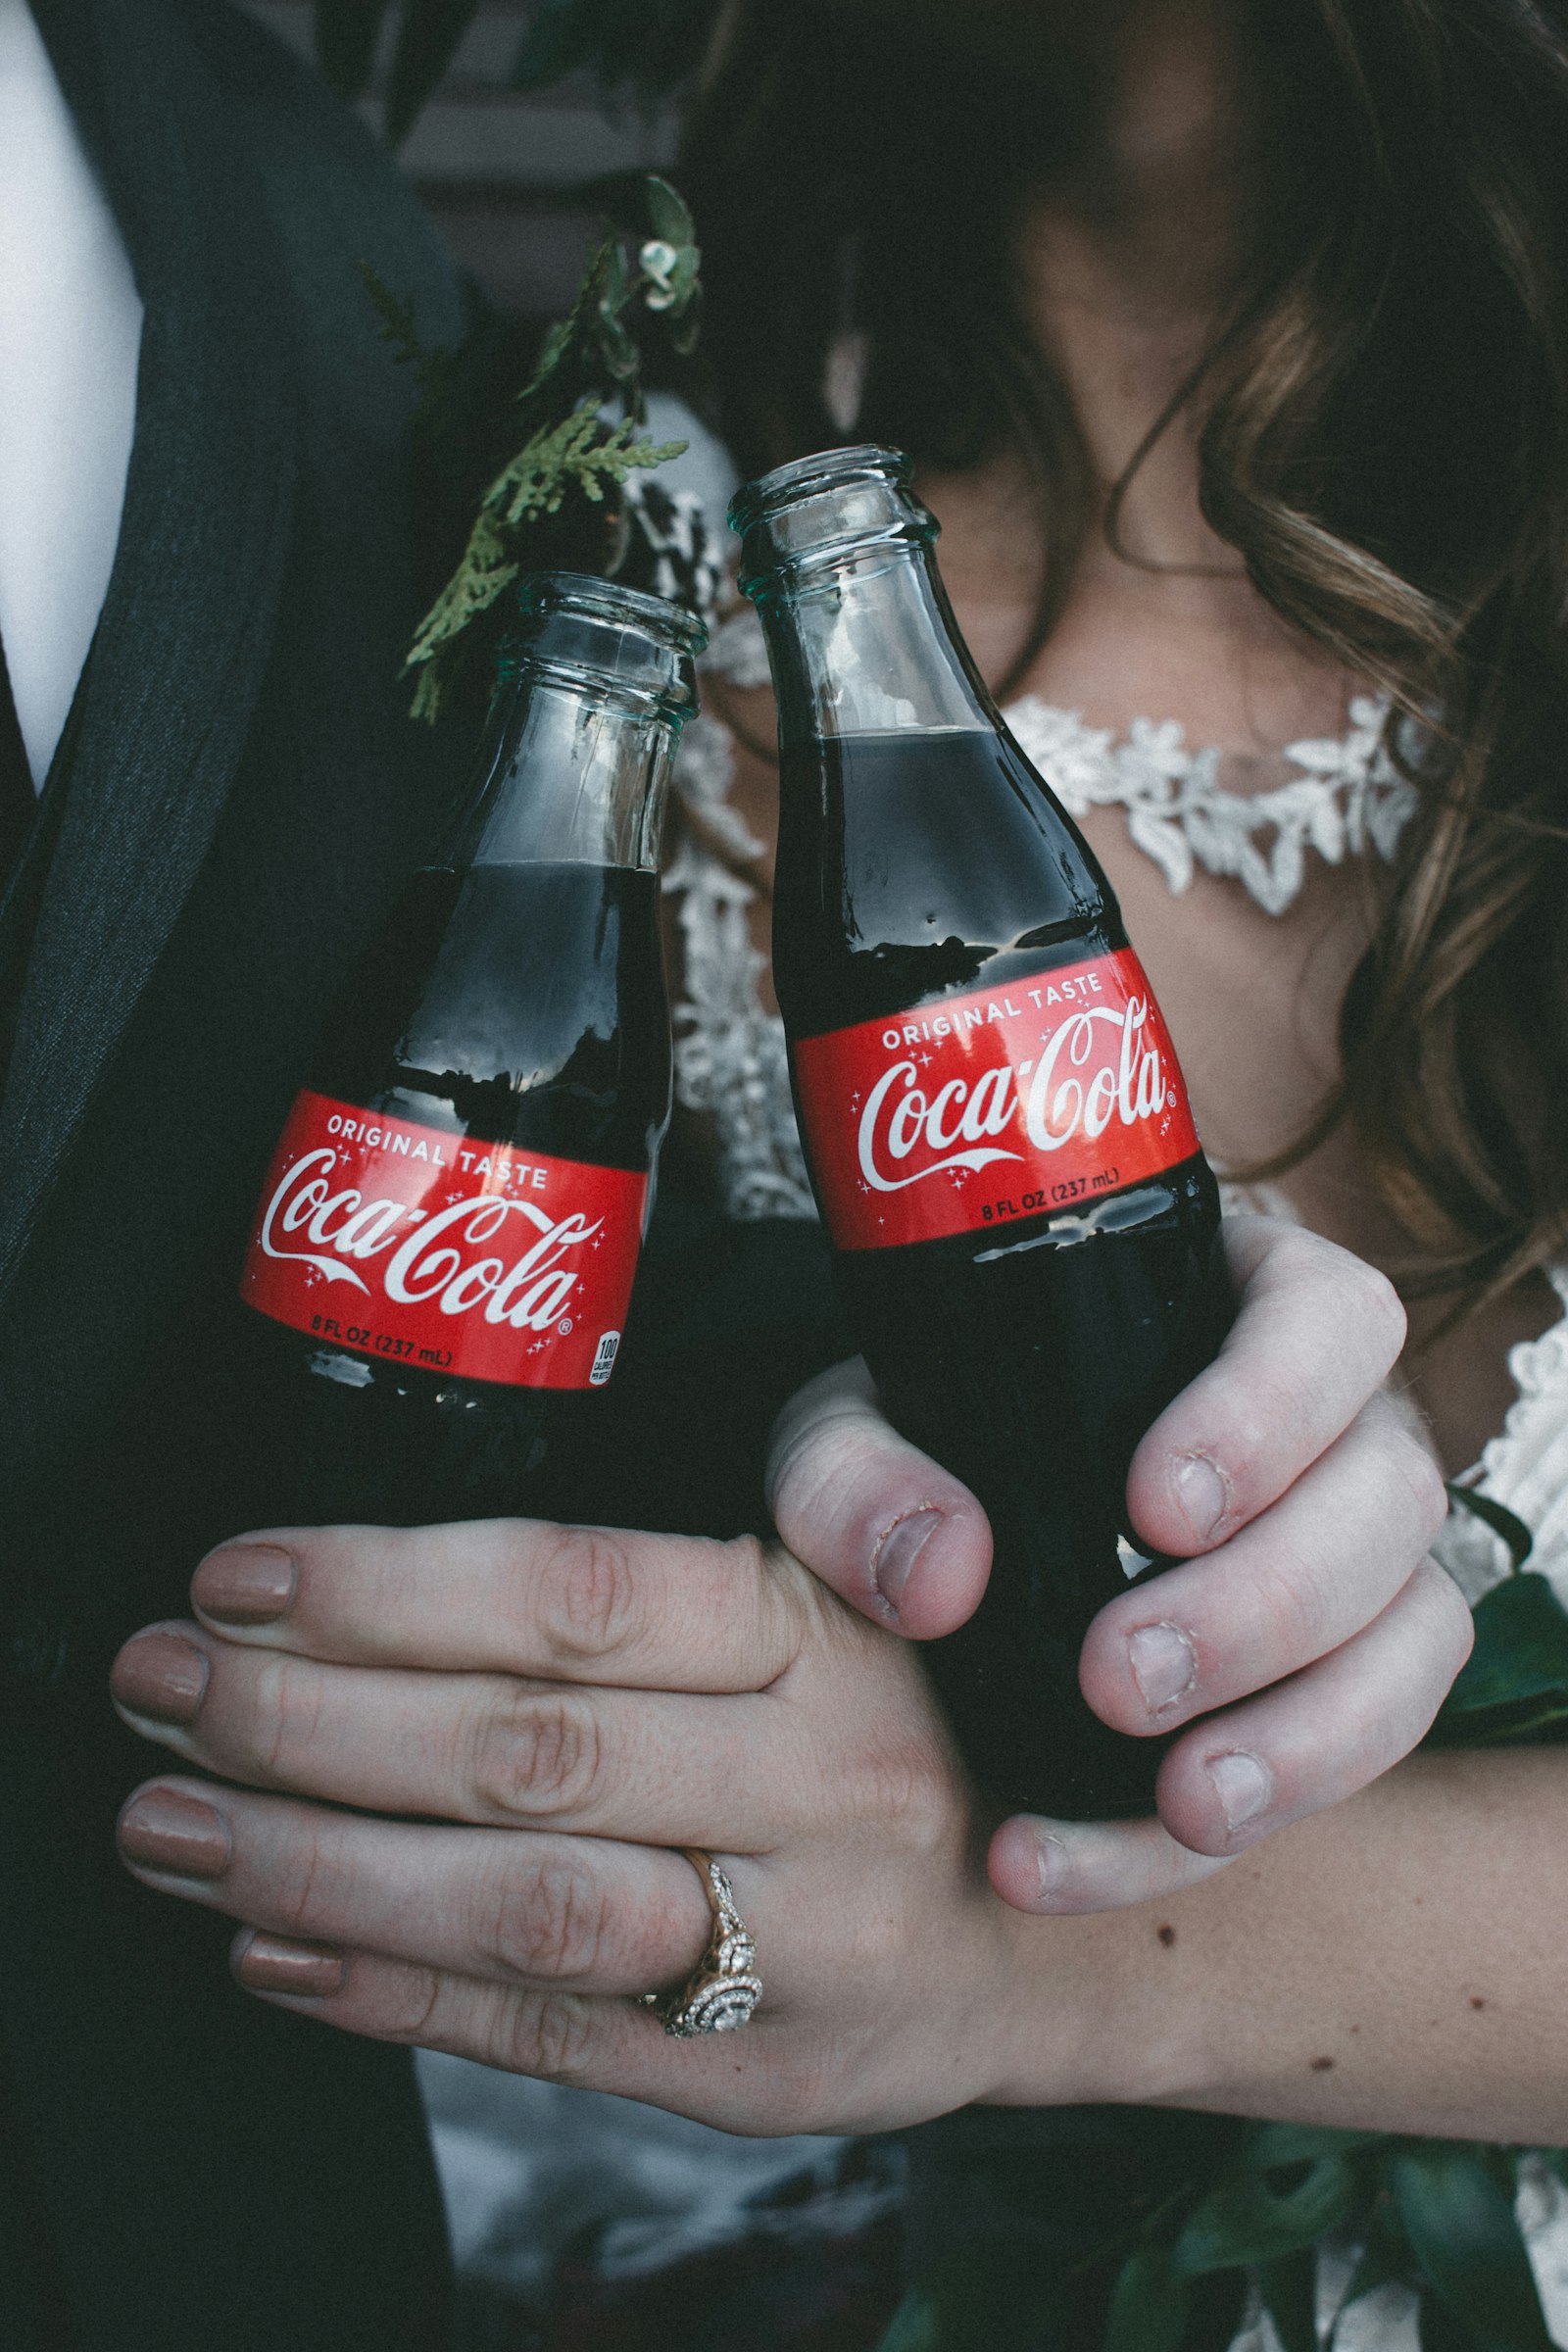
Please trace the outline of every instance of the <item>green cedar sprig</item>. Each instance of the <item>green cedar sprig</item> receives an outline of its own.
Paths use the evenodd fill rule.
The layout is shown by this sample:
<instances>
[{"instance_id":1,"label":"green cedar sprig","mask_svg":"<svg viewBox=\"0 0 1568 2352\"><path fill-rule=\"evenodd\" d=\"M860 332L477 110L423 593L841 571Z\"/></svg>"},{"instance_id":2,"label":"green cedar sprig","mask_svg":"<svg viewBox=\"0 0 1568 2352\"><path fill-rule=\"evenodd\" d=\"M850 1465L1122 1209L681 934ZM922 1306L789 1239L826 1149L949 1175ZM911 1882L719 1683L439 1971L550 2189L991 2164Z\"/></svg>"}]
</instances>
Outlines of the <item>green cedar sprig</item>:
<instances>
[{"instance_id":1,"label":"green cedar sprig","mask_svg":"<svg viewBox=\"0 0 1568 2352\"><path fill-rule=\"evenodd\" d=\"M484 490L460 563L416 632L405 665L416 673L413 715L434 721L460 670L479 648L492 650L500 601L519 572L538 563L538 525L566 514L610 515L614 497L633 472L656 467L685 451L685 441L655 442L646 432L640 334L657 324L678 354L690 352L700 314L700 259L688 208L667 181L650 173L606 191L617 214L591 254L567 315L548 329L534 369L514 403L520 445ZM421 369L421 410L438 409L448 381L441 357L423 353L406 307L369 279L385 334L398 354ZM581 535L597 554L578 565L613 573L620 559L614 532L597 528Z\"/></svg>"},{"instance_id":2,"label":"green cedar sprig","mask_svg":"<svg viewBox=\"0 0 1568 2352\"><path fill-rule=\"evenodd\" d=\"M411 714L433 722L439 713L450 673L450 660L470 624L490 611L522 568L521 536L529 523L558 513L573 489L591 504L603 505L609 485L623 485L630 470L655 467L685 451L685 441L655 443L630 418L608 430L591 401L554 425L537 429L486 491L460 564L416 632L405 665L418 671Z\"/></svg>"}]
</instances>

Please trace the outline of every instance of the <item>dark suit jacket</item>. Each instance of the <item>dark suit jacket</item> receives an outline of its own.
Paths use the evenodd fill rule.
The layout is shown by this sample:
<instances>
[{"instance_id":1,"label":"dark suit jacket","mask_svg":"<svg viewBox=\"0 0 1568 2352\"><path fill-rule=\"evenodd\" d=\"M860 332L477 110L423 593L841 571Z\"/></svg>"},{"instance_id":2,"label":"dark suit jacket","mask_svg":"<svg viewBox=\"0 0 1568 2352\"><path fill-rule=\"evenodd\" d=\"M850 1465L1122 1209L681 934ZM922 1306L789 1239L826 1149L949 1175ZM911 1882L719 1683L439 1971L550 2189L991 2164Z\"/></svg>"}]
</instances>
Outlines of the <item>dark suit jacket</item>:
<instances>
[{"instance_id":1,"label":"dark suit jacket","mask_svg":"<svg viewBox=\"0 0 1568 2352\"><path fill-rule=\"evenodd\" d=\"M115 1860L112 1823L127 1789L166 1760L119 1728L104 1693L114 1649L149 1618L184 1614L191 1567L210 1544L243 1528L317 1517L245 1390L236 1260L261 1172L336 984L441 830L464 750L409 723L399 658L451 546L417 578L407 442L414 387L379 337L356 262L413 299L427 343L457 341L465 311L444 257L393 170L318 83L221 0L33 0L67 93L108 187L146 307L137 418L119 553L97 635L25 860L0 911L0 1007L15 1030L0 1115L0 2337L6 2352L439 2352L448 2338L446 2252L434 2179L406 2053L351 2040L250 2000L226 1977L227 1923L138 1889ZM846 1350L814 1227L726 1226L695 1177L684 1194L668 1169L606 1440L577 1469L583 1516L723 1533L762 1521L759 1458L771 1412L801 1378Z\"/></svg>"},{"instance_id":2,"label":"dark suit jacket","mask_svg":"<svg viewBox=\"0 0 1568 2352\"><path fill-rule=\"evenodd\" d=\"M464 308L447 261L394 171L320 85L222 0L34 0L37 17L121 224L146 308L135 433L119 553L94 645L25 863L0 912L0 988L16 1016L0 1124L0 2341L11 2352L437 2350L445 2338L446 2248L408 2055L333 2035L246 2000L226 1981L226 1924L145 1894L117 1866L111 1829L121 1798L159 1759L117 1728L103 1696L117 1642L151 1614L182 1613L191 1565L210 1541L255 1518L254 1440L224 1380L237 1238L326 997L440 826L452 766L440 742L408 722L398 660L428 584L416 577L406 439L414 388L381 340L354 265L363 257L415 303L428 341L457 340Z\"/></svg>"}]
</instances>

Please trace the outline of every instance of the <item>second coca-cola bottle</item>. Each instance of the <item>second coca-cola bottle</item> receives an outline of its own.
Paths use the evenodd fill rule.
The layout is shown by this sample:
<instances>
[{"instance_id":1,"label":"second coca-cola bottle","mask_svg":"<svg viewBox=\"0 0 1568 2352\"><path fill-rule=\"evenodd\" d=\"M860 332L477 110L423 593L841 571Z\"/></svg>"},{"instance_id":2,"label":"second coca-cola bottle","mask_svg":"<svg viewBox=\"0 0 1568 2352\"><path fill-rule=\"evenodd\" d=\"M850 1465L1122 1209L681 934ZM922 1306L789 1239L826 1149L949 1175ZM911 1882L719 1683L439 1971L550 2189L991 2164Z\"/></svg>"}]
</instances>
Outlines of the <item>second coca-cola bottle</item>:
<instances>
[{"instance_id":1,"label":"second coca-cola bottle","mask_svg":"<svg viewBox=\"0 0 1568 2352\"><path fill-rule=\"evenodd\" d=\"M548 573L523 580L516 624L461 820L438 862L416 875L339 997L263 1183L242 1277L274 1448L312 1516L411 1522L547 1508L559 1457L589 1445L620 1344L671 1093L669 1024L658 909L660 831L672 746L696 700L693 662L706 635L677 606L586 576Z\"/></svg>"},{"instance_id":2,"label":"second coca-cola bottle","mask_svg":"<svg viewBox=\"0 0 1568 2352\"><path fill-rule=\"evenodd\" d=\"M746 487L730 511L744 541L741 577L764 623L776 691L782 774L772 953L803 1139L850 1320L895 1423L969 1485L990 1513L997 1548L989 1589L971 1623L925 1653L968 1762L1007 1805L1102 1817L1150 1810L1159 1748L1109 1732L1080 1697L1076 1659L1098 1608L1151 1565L1126 1518L1125 1480L1135 1444L1159 1409L1214 1353L1233 1308L1217 1247L1218 1190L1200 1149L1171 1042L1100 866L997 712L955 625L931 554L936 522L909 494L899 454L865 446L802 461Z\"/></svg>"}]
</instances>

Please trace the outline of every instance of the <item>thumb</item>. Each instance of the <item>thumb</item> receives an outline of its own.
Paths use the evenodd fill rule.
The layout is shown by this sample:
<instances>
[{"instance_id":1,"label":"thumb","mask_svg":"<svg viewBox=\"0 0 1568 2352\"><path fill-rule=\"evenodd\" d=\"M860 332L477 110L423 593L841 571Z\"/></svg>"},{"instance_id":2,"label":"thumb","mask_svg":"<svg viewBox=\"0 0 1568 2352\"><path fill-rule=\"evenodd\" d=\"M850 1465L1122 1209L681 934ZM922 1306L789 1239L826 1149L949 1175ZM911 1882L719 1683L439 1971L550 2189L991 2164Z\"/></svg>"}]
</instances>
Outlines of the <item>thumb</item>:
<instances>
[{"instance_id":1,"label":"thumb","mask_svg":"<svg viewBox=\"0 0 1568 2352\"><path fill-rule=\"evenodd\" d=\"M868 1371L858 1357L822 1375L796 1394L774 1424L766 1479L767 1497L775 1526L789 1550L843 1598L872 1620L919 1641L950 1633L969 1617L985 1590L993 1548L985 1512L966 1488L894 1431L879 1408Z\"/></svg>"}]
</instances>

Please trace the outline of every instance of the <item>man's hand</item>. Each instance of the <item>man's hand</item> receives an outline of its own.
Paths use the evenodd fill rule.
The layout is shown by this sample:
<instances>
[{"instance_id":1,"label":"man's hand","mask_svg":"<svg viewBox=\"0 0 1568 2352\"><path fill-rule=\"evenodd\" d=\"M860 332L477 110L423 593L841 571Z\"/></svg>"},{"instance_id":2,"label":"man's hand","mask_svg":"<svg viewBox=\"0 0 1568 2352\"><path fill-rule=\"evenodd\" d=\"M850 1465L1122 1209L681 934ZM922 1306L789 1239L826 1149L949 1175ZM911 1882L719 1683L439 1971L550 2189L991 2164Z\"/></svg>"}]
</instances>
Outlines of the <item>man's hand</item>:
<instances>
[{"instance_id":1,"label":"man's hand","mask_svg":"<svg viewBox=\"0 0 1568 2352\"><path fill-rule=\"evenodd\" d=\"M1135 1523L1152 1544L1206 1554L1113 1601L1090 1630L1083 1686L1106 1720L1145 1734L1200 1718L1164 1760L1160 1823L1085 1827L1013 1820L993 1838L990 1893L975 1854L971 1797L908 1642L960 1623L984 1588L990 1537L972 1496L891 1432L853 1376L819 1382L784 1418L773 1468L774 1512L789 1548L500 1521L416 1530L285 1530L222 1545L196 1572L196 1622L147 1630L116 1661L115 1701L133 1726L227 1783L163 1779L140 1789L122 1815L122 1851L138 1878L243 1921L235 1967L248 1987L347 2027L659 2100L738 2130L872 2129L1010 2090L1069 2099L1153 2095L1158 2086L1127 2074L1107 1921L1031 1922L1021 1911L1111 1908L1204 1873L1256 1838L1361 1786L1417 1740L1468 1648L1468 1613L1444 1577L1423 1564L1443 1493L1425 1450L1377 1389L1399 1342L1386 1287L1331 1246L1254 1220L1235 1245L1243 1307L1225 1353L1165 1414L1140 1449L1130 1483ZM678 1845L718 1852L758 1940L766 1997L752 2027L713 2045L673 2045L626 1995L681 1981L707 1941L706 1898ZM1254 1759L1265 1803L1232 1823L1239 1756ZM1161 1691L1150 1634L1175 1639L1180 1688ZM1205 1532L1182 1513L1203 1474L1220 1513Z\"/></svg>"}]
</instances>

